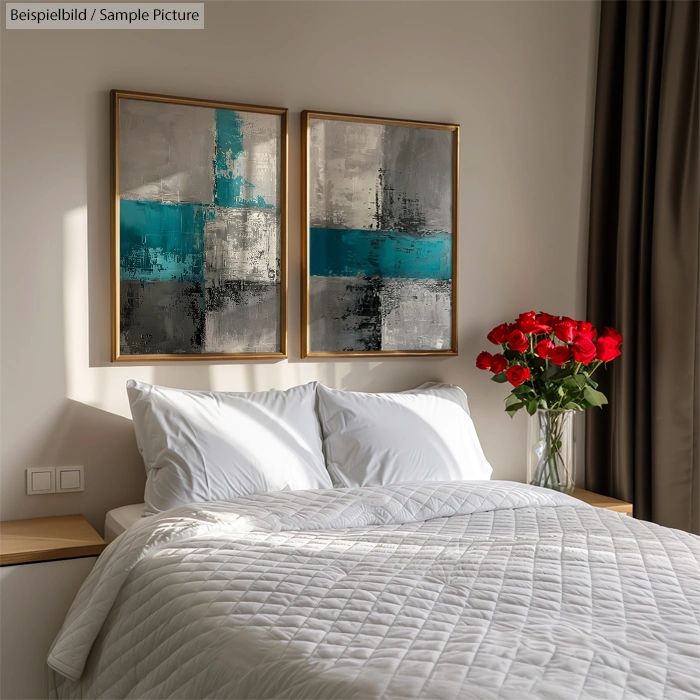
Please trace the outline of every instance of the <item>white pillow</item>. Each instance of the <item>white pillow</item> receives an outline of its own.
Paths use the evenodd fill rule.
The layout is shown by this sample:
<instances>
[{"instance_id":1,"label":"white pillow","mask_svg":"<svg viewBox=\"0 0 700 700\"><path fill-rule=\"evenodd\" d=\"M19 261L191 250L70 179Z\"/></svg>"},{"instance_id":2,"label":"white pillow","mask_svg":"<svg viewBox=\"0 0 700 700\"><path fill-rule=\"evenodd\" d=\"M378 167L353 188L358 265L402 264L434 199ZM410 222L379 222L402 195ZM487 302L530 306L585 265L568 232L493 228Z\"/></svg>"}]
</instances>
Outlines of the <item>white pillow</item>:
<instances>
[{"instance_id":1,"label":"white pillow","mask_svg":"<svg viewBox=\"0 0 700 700\"><path fill-rule=\"evenodd\" d=\"M482 451L473 423L466 409L466 395L458 387L447 385L432 385L409 392L377 394L333 390L318 385L319 412L324 438L324 448L328 470L335 485L349 487L371 486L420 481L485 480L490 478L492 470Z\"/></svg>"},{"instance_id":2,"label":"white pillow","mask_svg":"<svg viewBox=\"0 0 700 700\"><path fill-rule=\"evenodd\" d=\"M227 500L241 496L277 490L328 488L332 485L325 467L319 426L315 411L315 382L288 390L247 393L188 391L156 386L130 380L127 387L138 447L143 458L147 474L145 493L145 514L153 514L186 503Z\"/></svg>"},{"instance_id":3,"label":"white pillow","mask_svg":"<svg viewBox=\"0 0 700 700\"><path fill-rule=\"evenodd\" d=\"M414 389L406 390L400 393L407 394L413 394L417 393L431 395L450 400L460 406L468 415L470 413L467 396L463 389L458 386L437 382L427 382Z\"/></svg>"}]
</instances>

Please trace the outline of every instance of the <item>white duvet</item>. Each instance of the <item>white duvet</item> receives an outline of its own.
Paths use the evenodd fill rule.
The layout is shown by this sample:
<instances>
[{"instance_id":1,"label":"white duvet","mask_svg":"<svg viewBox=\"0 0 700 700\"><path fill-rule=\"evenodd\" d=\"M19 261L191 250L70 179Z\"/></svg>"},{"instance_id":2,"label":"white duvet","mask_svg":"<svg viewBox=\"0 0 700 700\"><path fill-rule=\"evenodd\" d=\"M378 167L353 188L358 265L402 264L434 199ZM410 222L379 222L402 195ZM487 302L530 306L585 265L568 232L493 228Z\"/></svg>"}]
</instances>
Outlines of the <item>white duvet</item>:
<instances>
[{"instance_id":1,"label":"white duvet","mask_svg":"<svg viewBox=\"0 0 700 700\"><path fill-rule=\"evenodd\" d=\"M177 509L139 522L107 548L81 590L49 656L57 696L63 698L574 698L700 698L700 538L592 507L558 493L506 482L451 482L334 490L283 492Z\"/></svg>"}]
</instances>

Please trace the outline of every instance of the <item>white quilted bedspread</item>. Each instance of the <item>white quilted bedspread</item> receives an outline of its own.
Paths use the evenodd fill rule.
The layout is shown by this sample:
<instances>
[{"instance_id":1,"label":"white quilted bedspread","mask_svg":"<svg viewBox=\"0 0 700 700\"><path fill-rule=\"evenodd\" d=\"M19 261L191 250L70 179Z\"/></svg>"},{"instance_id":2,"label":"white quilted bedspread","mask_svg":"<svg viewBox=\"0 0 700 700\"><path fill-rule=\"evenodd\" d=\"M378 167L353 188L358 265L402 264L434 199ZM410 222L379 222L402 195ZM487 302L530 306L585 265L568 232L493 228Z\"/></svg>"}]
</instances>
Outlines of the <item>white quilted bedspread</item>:
<instances>
[{"instance_id":1,"label":"white quilted bedspread","mask_svg":"<svg viewBox=\"0 0 700 700\"><path fill-rule=\"evenodd\" d=\"M391 487L283 492L176 509L141 521L108 547L83 586L51 651L49 660L59 698L548 698L643 698L647 700L700 697L700 538L591 507L562 494L507 482L410 483Z\"/></svg>"}]
</instances>

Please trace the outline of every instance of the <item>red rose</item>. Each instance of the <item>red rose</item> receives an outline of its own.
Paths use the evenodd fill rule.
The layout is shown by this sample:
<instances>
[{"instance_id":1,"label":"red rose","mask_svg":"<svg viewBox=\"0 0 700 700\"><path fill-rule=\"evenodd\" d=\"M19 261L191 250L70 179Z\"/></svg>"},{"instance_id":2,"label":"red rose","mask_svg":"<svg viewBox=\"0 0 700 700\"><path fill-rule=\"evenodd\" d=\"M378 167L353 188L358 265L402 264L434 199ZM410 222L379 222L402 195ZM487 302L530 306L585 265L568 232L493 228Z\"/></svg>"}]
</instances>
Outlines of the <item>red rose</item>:
<instances>
[{"instance_id":1,"label":"red rose","mask_svg":"<svg viewBox=\"0 0 700 700\"><path fill-rule=\"evenodd\" d=\"M543 333L547 333L551 331L551 327L538 322L536 315L534 311L523 313L521 313L516 321L516 325L518 329L525 333L533 333L538 334Z\"/></svg>"},{"instance_id":2,"label":"red rose","mask_svg":"<svg viewBox=\"0 0 700 700\"><path fill-rule=\"evenodd\" d=\"M595 344L597 359L606 362L610 361L621 355L621 351L619 349L619 343L614 336L605 336L600 337Z\"/></svg>"},{"instance_id":3,"label":"red rose","mask_svg":"<svg viewBox=\"0 0 700 700\"><path fill-rule=\"evenodd\" d=\"M552 363L556 365L564 365L571 357L571 351L569 347L564 345L558 345L553 348L550 353L549 357Z\"/></svg>"},{"instance_id":4,"label":"red rose","mask_svg":"<svg viewBox=\"0 0 700 700\"><path fill-rule=\"evenodd\" d=\"M491 367L491 371L495 374L499 374L505 370L508 364L508 360L501 354L494 354L492 357Z\"/></svg>"},{"instance_id":5,"label":"red rose","mask_svg":"<svg viewBox=\"0 0 700 700\"><path fill-rule=\"evenodd\" d=\"M554 324L554 335L560 340L567 343L572 341L577 332L578 324L577 322L566 318Z\"/></svg>"},{"instance_id":6,"label":"red rose","mask_svg":"<svg viewBox=\"0 0 700 700\"><path fill-rule=\"evenodd\" d=\"M549 327L550 330L547 332L551 332L552 327L561 320L560 317L549 314L548 313L540 312L536 317L536 323Z\"/></svg>"},{"instance_id":7,"label":"red rose","mask_svg":"<svg viewBox=\"0 0 700 700\"><path fill-rule=\"evenodd\" d=\"M597 331L591 323L584 321L578 323L578 334L587 338L592 341L597 337Z\"/></svg>"},{"instance_id":8,"label":"red rose","mask_svg":"<svg viewBox=\"0 0 700 700\"><path fill-rule=\"evenodd\" d=\"M510 332L507 337L507 342L511 350L518 352L524 352L529 346L529 341L526 335L521 331L516 329Z\"/></svg>"},{"instance_id":9,"label":"red rose","mask_svg":"<svg viewBox=\"0 0 700 700\"><path fill-rule=\"evenodd\" d=\"M519 386L531 377L530 370L526 367L515 365L509 368L506 372L507 379L510 384L515 387Z\"/></svg>"},{"instance_id":10,"label":"red rose","mask_svg":"<svg viewBox=\"0 0 700 700\"><path fill-rule=\"evenodd\" d=\"M476 359L476 368L483 370L487 370L491 368L492 364L493 356L489 353L484 351L479 354Z\"/></svg>"},{"instance_id":11,"label":"red rose","mask_svg":"<svg viewBox=\"0 0 700 700\"><path fill-rule=\"evenodd\" d=\"M608 337L614 339L617 343L618 346L623 342L623 338L621 334L615 328L605 327L602 337Z\"/></svg>"},{"instance_id":12,"label":"red rose","mask_svg":"<svg viewBox=\"0 0 700 700\"><path fill-rule=\"evenodd\" d=\"M505 343L510 329L509 324L503 323L496 327L487 335L487 339L492 343L498 345Z\"/></svg>"},{"instance_id":13,"label":"red rose","mask_svg":"<svg viewBox=\"0 0 700 700\"><path fill-rule=\"evenodd\" d=\"M591 339L583 335L579 334L575 337L572 347L574 359L578 362L588 365L591 362L596 358L596 347Z\"/></svg>"},{"instance_id":14,"label":"red rose","mask_svg":"<svg viewBox=\"0 0 700 700\"><path fill-rule=\"evenodd\" d=\"M546 338L538 342L535 347L535 352L540 358L545 359L549 357L552 350L556 347L554 343L548 338Z\"/></svg>"},{"instance_id":15,"label":"red rose","mask_svg":"<svg viewBox=\"0 0 700 700\"><path fill-rule=\"evenodd\" d=\"M535 318L535 311L520 313L515 323L516 327L522 331L526 333L530 332L529 330L525 330L527 326L532 325L536 323Z\"/></svg>"}]
</instances>

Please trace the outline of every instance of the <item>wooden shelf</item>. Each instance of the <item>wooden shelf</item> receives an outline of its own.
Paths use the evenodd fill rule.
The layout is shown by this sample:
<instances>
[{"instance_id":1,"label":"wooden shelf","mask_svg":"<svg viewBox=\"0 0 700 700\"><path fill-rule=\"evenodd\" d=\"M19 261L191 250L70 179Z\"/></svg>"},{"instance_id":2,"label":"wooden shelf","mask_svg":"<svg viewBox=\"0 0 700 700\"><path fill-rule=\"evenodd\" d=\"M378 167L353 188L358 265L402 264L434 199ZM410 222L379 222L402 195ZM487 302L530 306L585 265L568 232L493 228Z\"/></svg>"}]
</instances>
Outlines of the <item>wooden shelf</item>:
<instances>
[{"instance_id":1,"label":"wooden shelf","mask_svg":"<svg viewBox=\"0 0 700 700\"><path fill-rule=\"evenodd\" d=\"M58 560L99 555L106 546L105 542L81 514L43 518L0 522L0 566Z\"/></svg>"},{"instance_id":2,"label":"wooden shelf","mask_svg":"<svg viewBox=\"0 0 700 700\"><path fill-rule=\"evenodd\" d=\"M596 507L627 514L633 516L633 504L624 501L601 495L583 489L575 488L571 495L576 498Z\"/></svg>"}]
</instances>

